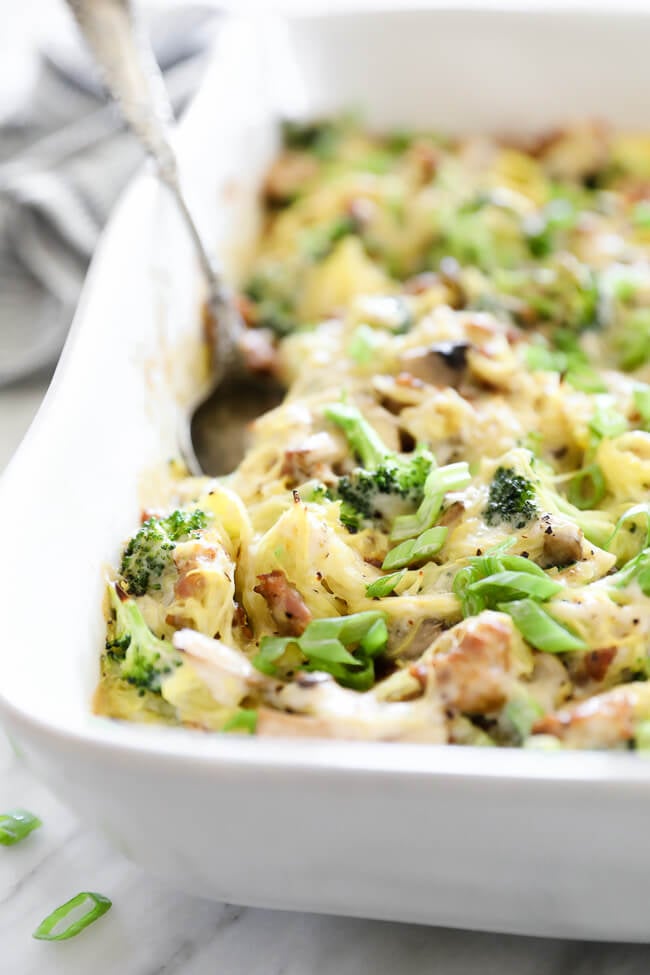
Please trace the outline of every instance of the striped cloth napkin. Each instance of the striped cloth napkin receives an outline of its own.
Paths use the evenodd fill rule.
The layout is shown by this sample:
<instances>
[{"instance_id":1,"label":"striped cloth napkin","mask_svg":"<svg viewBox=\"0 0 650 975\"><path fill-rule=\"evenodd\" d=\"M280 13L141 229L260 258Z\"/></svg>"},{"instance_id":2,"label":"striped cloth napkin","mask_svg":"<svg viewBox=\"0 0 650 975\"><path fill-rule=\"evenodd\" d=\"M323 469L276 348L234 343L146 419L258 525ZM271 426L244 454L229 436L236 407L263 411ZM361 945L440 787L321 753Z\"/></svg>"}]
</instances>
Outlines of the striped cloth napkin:
<instances>
[{"instance_id":1,"label":"striped cloth napkin","mask_svg":"<svg viewBox=\"0 0 650 975\"><path fill-rule=\"evenodd\" d=\"M90 60L78 42L39 52L39 70L27 97L0 126L0 386L52 365L58 356L74 312L86 269L102 228L120 191L141 160L141 152L133 136L125 131L115 107L107 101ZM184 3L158 12L148 25L156 56L163 69L174 109L180 112L199 82L216 23L215 7Z\"/></svg>"}]
</instances>

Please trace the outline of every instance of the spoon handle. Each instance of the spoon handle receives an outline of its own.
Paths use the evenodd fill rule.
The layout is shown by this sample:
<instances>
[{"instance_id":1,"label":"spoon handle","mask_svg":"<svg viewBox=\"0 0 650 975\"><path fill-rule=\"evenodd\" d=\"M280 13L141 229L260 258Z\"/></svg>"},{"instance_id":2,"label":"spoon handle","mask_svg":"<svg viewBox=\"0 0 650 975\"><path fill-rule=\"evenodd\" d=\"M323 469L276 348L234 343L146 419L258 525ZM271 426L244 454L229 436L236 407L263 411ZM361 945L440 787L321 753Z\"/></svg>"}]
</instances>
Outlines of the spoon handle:
<instances>
[{"instance_id":1,"label":"spoon handle","mask_svg":"<svg viewBox=\"0 0 650 975\"><path fill-rule=\"evenodd\" d=\"M208 284L210 306L228 306L228 294L212 261L188 206L180 184L177 161L169 136L173 114L162 75L148 40L137 24L131 0L67 0L82 33L101 70L105 84L118 104L125 120L148 154L155 162L161 179L173 194L194 244Z\"/></svg>"}]
</instances>

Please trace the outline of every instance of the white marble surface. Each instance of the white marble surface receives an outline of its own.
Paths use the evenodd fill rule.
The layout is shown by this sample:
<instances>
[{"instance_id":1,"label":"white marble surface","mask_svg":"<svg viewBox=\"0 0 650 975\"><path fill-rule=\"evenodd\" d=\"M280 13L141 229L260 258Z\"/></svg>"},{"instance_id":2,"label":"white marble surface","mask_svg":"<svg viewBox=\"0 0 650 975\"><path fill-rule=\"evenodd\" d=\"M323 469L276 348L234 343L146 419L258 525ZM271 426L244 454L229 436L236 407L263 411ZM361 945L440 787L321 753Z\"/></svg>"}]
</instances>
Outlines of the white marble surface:
<instances>
[{"instance_id":1,"label":"white marble surface","mask_svg":"<svg viewBox=\"0 0 650 975\"><path fill-rule=\"evenodd\" d=\"M0 972L12 975L191 975L357 975L391 972L395 975L475 975L644 975L648 972L650 949L642 946L598 945L488 935L359 920L256 910L213 903L175 892L126 862L90 825L82 825L19 762L0 730L0 810L22 805L42 817L43 827L18 846L0 849ZM30 934L46 913L81 890L96 890L112 898L114 909L75 940L57 945L34 941ZM21 438L45 390L44 379L0 392L0 469Z\"/></svg>"}]
</instances>

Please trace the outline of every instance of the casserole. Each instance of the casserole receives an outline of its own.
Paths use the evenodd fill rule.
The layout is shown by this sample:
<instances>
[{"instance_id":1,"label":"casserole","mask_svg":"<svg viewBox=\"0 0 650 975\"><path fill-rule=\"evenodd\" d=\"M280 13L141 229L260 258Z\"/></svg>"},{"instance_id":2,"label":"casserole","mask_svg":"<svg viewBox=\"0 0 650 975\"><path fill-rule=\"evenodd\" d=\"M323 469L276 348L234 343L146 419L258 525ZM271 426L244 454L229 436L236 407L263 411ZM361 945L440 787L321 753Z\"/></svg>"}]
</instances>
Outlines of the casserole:
<instances>
[{"instance_id":1,"label":"casserole","mask_svg":"<svg viewBox=\"0 0 650 975\"><path fill-rule=\"evenodd\" d=\"M44 407L2 483L5 553L0 575L5 624L1 691L4 722L33 767L87 818L101 826L130 858L194 893L237 902L554 936L645 939L648 931L642 894L648 858L641 843L650 788L649 768L635 756L462 751L432 746L250 741L113 725L88 713L104 626L100 611L101 561L113 560L137 515L140 480L153 477L174 450L176 422L201 356L192 255L164 196L150 176L143 176L127 194L99 250L67 348ZM484 10L469 12L437 10L295 18L259 36L235 20L223 30L212 71L184 127L183 157L195 200L232 268L255 228L253 191L275 149L278 109L328 115L348 104L364 103L371 126L435 124L443 129L536 131L560 120L597 113L629 127L640 121L650 23L646 16L541 11L527 13ZM458 51L465 55L462 83L458 83ZM454 90L454 98L434 99L430 92Z\"/></svg>"}]
</instances>

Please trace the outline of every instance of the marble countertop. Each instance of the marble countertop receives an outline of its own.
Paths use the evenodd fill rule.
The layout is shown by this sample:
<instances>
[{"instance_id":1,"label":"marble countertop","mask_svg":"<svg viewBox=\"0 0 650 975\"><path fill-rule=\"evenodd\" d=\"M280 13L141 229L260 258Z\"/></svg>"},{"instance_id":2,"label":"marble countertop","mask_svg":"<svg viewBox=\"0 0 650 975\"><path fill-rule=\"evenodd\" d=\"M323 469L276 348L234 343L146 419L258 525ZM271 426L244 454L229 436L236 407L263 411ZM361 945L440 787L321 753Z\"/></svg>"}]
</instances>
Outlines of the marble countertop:
<instances>
[{"instance_id":1,"label":"marble countertop","mask_svg":"<svg viewBox=\"0 0 650 975\"><path fill-rule=\"evenodd\" d=\"M0 849L0 971L16 975L160 975L367 975L385 972L414 975L435 971L439 975L568 975L647 975L650 949L644 946L602 945L500 936L361 920L258 910L214 903L178 893L150 877L122 858L90 824L82 824L20 763L0 729L0 810L21 806L39 815L44 825L19 846ZM82 889L98 891L113 899L112 911L73 941L53 945L32 940L31 933L44 916ZM47 380L41 379L0 391L0 470L5 464L28 426L44 392Z\"/></svg>"}]
</instances>

